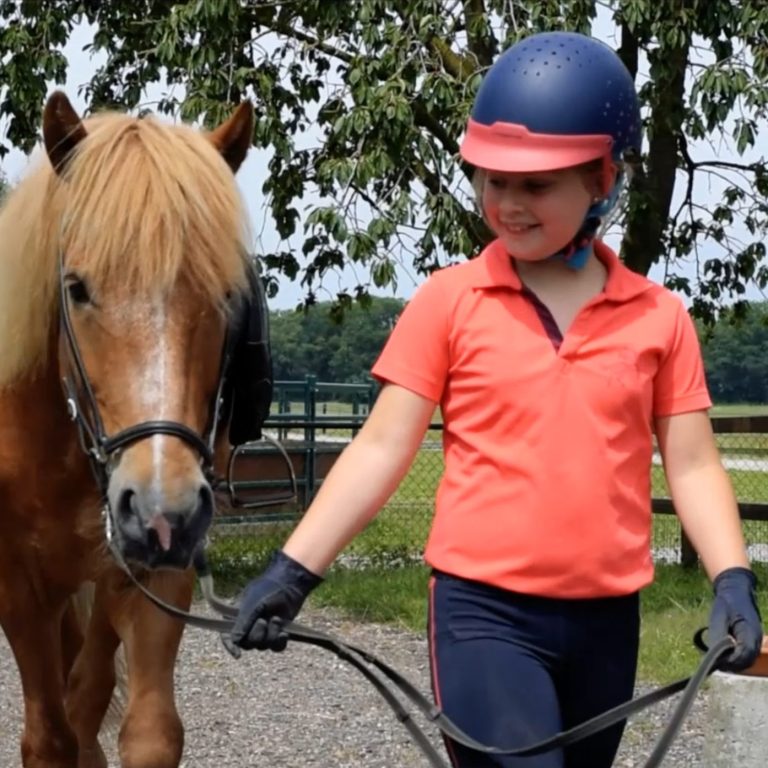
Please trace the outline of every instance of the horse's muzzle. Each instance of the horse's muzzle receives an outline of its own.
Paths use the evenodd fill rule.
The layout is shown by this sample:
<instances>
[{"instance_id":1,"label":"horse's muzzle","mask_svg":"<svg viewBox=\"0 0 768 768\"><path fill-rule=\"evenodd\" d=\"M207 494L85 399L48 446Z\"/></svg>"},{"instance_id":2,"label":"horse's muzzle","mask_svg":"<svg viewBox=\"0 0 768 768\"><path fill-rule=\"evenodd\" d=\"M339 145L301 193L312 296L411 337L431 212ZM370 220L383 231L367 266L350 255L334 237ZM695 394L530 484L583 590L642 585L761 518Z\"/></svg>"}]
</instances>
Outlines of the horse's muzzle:
<instances>
[{"instance_id":1,"label":"horse's muzzle","mask_svg":"<svg viewBox=\"0 0 768 768\"><path fill-rule=\"evenodd\" d=\"M121 489L107 511L110 516L113 541L126 561L132 561L153 569L160 568L184 569L190 566L194 552L201 545L211 523L214 506L213 494L208 483L202 483L199 488L189 492L181 504L178 500L171 506L159 495L128 487Z\"/></svg>"}]
</instances>

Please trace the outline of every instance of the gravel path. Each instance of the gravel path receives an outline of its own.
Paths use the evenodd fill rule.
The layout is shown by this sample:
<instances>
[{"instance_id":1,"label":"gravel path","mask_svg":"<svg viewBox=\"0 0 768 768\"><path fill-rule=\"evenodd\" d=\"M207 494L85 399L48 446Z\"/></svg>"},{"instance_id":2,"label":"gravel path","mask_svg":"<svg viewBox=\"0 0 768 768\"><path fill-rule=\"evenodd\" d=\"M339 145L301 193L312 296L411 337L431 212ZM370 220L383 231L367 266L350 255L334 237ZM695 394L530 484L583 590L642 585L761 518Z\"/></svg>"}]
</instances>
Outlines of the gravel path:
<instances>
[{"instance_id":1,"label":"gravel path","mask_svg":"<svg viewBox=\"0 0 768 768\"><path fill-rule=\"evenodd\" d=\"M214 635L193 628L186 630L177 670L179 708L187 730L185 755L181 768L277 768L300 765L306 768L428 768L428 763L411 743L407 734L369 684L350 667L321 649L293 645L284 654L250 653L237 662L228 655ZM392 626L355 623L337 618L328 611L307 610L301 615L304 622L318 629L330 631L375 653L415 682L426 694L430 690L425 639L415 634ZM21 722L19 676L4 637L0 632L0 765L6 768L20 766L18 741ZM641 768L666 722L675 700L660 704L631 721L614 768ZM682 768L700 766L703 730L707 719L706 693L699 698L663 765ZM110 768L119 766L110 752Z\"/></svg>"}]
</instances>

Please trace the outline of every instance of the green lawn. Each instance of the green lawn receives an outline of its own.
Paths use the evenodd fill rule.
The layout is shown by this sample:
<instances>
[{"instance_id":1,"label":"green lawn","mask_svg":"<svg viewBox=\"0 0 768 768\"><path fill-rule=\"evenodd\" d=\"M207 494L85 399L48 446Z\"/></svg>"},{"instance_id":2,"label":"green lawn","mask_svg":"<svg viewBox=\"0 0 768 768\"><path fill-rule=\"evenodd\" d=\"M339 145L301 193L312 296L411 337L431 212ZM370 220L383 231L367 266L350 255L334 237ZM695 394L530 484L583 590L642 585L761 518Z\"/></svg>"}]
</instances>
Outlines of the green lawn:
<instances>
[{"instance_id":1,"label":"green lawn","mask_svg":"<svg viewBox=\"0 0 768 768\"><path fill-rule=\"evenodd\" d=\"M768 404L729 404L727 405L715 405L711 410L711 416L747 416L768 415Z\"/></svg>"},{"instance_id":2,"label":"green lawn","mask_svg":"<svg viewBox=\"0 0 768 768\"><path fill-rule=\"evenodd\" d=\"M711 588L705 575L698 569L687 570L675 565L657 566L655 582L643 592L641 599L642 620L641 641L638 678L646 682L663 684L692 674L701 656L692 643L693 632L707 623L711 600ZM361 620L392 623L423 634L426 628L426 602L428 571L422 565L396 568L370 568L360 573L338 568L332 571L326 583L312 596L313 604L341 609L345 614ZM763 616L768 615L768 593L763 590L758 597ZM768 579L768 566L758 563L755 568L762 584Z\"/></svg>"}]
</instances>

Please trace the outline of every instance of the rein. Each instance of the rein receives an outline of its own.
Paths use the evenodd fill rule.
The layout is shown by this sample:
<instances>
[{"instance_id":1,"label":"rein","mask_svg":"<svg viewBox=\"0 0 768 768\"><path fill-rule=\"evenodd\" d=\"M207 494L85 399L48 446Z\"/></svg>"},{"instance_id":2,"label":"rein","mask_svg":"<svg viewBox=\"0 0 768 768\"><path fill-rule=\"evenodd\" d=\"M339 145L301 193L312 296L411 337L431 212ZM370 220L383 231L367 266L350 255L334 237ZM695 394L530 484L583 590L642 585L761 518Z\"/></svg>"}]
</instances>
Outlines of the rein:
<instances>
[{"instance_id":1,"label":"rein","mask_svg":"<svg viewBox=\"0 0 768 768\"><path fill-rule=\"evenodd\" d=\"M732 638L725 638L707 650L694 674L640 696L545 740L522 748L508 748L487 745L477 741L463 731L401 674L371 653L329 634L315 630L296 622L285 622L284 629L290 641L316 646L332 653L358 670L371 684L393 711L433 768L450 768L394 691L399 693L445 736L469 748L488 755L531 756L575 743L682 691L683 695L643 768L657 768L677 735L699 691L709 675L715 670L722 655L734 646ZM133 584L159 609L189 625L221 634L230 634L239 607L223 601L214 594L212 577L203 553L198 551L194 562L205 598L221 618L207 617L186 612L161 600L146 588L134 575L115 546L110 542L110 548L118 564L128 575ZM706 649L702 637L704 630L699 630L693 640L698 648Z\"/></svg>"}]
</instances>

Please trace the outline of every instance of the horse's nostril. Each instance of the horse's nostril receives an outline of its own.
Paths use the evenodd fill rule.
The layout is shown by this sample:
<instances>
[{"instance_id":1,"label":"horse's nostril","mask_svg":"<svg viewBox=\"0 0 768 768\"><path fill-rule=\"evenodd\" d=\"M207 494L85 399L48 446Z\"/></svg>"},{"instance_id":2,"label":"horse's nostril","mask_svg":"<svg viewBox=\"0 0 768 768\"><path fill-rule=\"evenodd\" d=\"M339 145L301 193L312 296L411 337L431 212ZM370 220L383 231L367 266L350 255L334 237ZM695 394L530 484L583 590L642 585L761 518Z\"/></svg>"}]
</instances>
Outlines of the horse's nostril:
<instances>
[{"instance_id":1,"label":"horse's nostril","mask_svg":"<svg viewBox=\"0 0 768 768\"><path fill-rule=\"evenodd\" d=\"M139 500L136 493L131 489L124 489L119 496L115 511L116 513L116 521L124 534L136 540L144 540L145 534L141 520L139 510Z\"/></svg>"},{"instance_id":2,"label":"horse's nostril","mask_svg":"<svg viewBox=\"0 0 768 768\"><path fill-rule=\"evenodd\" d=\"M135 494L131 489L126 489L121 492L118 500L117 509L117 513L121 520L127 520L134 512L133 507L135 503Z\"/></svg>"},{"instance_id":3,"label":"horse's nostril","mask_svg":"<svg viewBox=\"0 0 768 768\"><path fill-rule=\"evenodd\" d=\"M121 492L118 500L117 509L118 515L123 522L140 516L140 499L134 490L127 488Z\"/></svg>"},{"instance_id":4,"label":"horse's nostril","mask_svg":"<svg viewBox=\"0 0 768 768\"><path fill-rule=\"evenodd\" d=\"M213 511L214 499L211 487L206 483L201 486L198 497L197 511L206 514Z\"/></svg>"}]
</instances>

